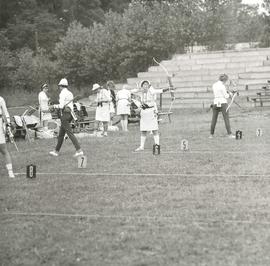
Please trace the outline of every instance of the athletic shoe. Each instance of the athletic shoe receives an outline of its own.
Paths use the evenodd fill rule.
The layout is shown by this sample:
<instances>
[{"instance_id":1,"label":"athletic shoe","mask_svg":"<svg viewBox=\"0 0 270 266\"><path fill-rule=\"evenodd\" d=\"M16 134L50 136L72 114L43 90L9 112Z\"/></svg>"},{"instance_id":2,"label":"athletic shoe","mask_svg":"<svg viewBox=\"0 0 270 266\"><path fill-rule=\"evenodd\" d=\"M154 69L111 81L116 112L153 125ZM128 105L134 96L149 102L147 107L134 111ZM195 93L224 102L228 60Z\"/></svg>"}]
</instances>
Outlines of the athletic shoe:
<instances>
[{"instance_id":1,"label":"athletic shoe","mask_svg":"<svg viewBox=\"0 0 270 266\"><path fill-rule=\"evenodd\" d=\"M74 157L82 156L84 154L83 151L76 151L76 154L75 152Z\"/></svg>"},{"instance_id":2,"label":"athletic shoe","mask_svg":"<svg viewBox=\"0 0 270 266\"><path fill-rule=\"evenodd\" d=\"M213 137L215 136L211 134L208 138L211 139L215 138Z\"/></svg>"},{"instance_id":3,"label":"athletic shoe","mask_svg":"<svg viewBox=\"0 0 270 266\"><path fill-rule=\"evenodd\" d=\"M15 178L15 176L13 172L14 171L9 171L8 174L9 174L9 178Z\"/></svg>"},{"instance_id":4,"label":"athletic shoe","mask_svg":"<svg viewBox=\"0 0 270 266\"><path fill-rule=\"evenodd\" d=\"M231 134L230 135L229 133L228 138L233 139L237 138L236 137L235 135Z\"/></svg>"},{"instance_id":5,"label":"athletic shoe","mask_svg":"<svg viewBox=\"0 0 270 266\"><path fill-rule=\"evenodd\" d=\"M52 156L56 156L55 157L59 156L59 153L56 151L51 151L48 153Z\"/></svg>"},{"instance_id":6,"label":"athletic shoe","mask_svg":"<svg viewBox=\"0 0 270 266\"><path fill-rule=\"evenodd\" d=\"M144 150L144 148L140 146L140 148L139 146L136 150L135 148L135 152L142 151Z\"/></svg>"}]
</instances>

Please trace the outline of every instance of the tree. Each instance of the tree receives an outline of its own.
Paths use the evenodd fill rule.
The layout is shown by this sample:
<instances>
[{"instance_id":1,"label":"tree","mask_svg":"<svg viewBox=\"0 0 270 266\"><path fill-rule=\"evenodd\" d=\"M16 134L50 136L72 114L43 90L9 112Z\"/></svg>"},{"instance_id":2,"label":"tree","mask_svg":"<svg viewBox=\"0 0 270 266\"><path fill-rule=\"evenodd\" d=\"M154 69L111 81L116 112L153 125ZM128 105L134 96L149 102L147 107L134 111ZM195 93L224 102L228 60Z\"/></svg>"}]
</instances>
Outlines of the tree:
<instances>
[{"instance_id":1,"label":"tree","mask_svg":"<svg viewBox=\"0 0 270 266\"><path fill-rule=\"evenodd\" d=\"M86 82L83 60L84 60L82 52L88 44L89 40L91 39L90 32L88 28L84 27L78 22L73 22L68 29L66 35L62 37L60 42L57 43L55 48L54 53L57 58L59 71L61 74L61 76L67 76L70 81L75 83L79 88L81 83Z\"/></svg>"}]
</instances>

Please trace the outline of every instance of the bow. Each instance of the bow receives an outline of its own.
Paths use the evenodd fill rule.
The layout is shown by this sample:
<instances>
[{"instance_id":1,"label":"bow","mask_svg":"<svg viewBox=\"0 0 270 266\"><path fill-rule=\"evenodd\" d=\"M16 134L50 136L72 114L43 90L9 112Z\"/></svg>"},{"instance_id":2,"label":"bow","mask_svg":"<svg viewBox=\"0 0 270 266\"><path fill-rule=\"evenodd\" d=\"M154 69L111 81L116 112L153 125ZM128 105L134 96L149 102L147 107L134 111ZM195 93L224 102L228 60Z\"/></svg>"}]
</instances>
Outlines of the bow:
<instances>
[{"instance_id":1,"label":"bow","mask_svg":"<svg viewBox=\"0 0 270 266\"><path fill-rule=\"evenodd\" d=\"M165 66L159 62L153 57L153 61L157 64L163 69L166 74L167 80L169 84L169 89L171 96L171 102L170 107L168 112L170 112L173 104L175 100L174 87L172 82L172 78L174 75L169 73Z\"/></svg>"},{"instance_id":2,"label":"bow","mask_svg":"<svg viewBox=\"0 0 270 266\"><path fill-rule=\"evenodd\" d=\"M11 130L11 125L10 123L6 123L6 134L7 134L9 139L12 144L14 144L14 145L16 149L18 153L19 151L18 147L14 139L14 136Z\"/></svg>"},{"instance_id":3,"label":"bow","mask_svg":"<svg viewBox=\"0 0 270 266\"><path fill-rule=\"evenodd\" d=\"M232 90L233 91L229 90L229 93L230 91L233 95L230 103L226 109L226 112L228 112L228 111L232 105L233 103L237 105L238 107L242 108L235 100L236 96L239 96L239 94L238 90L234 90L236 89ZM229 86L232 85L235 89L236 85L233 81L231 81L230 79L230 83Z\"/></svg>"}]
</instances>

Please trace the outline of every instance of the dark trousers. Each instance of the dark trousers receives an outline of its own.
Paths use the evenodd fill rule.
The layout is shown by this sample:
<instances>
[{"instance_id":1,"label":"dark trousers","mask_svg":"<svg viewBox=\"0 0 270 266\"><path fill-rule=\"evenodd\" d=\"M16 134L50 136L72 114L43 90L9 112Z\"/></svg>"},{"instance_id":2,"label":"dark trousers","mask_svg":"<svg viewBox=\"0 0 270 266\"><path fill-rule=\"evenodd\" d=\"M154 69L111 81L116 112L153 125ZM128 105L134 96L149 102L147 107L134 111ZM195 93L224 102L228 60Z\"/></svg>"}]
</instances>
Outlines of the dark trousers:
<instances>
[{"instance_id":1,"label":"dark trousers","mask_svg":"<svg viewBox=\"0 0 270 266\"><path fill-rule=\"evenodd\" d=\"M226 129L228 134L231 134L231 130L229 118L229 113L225 111L228 105L227 103L223 103L225 104L221 104L221 107L217 107L217 105L213 105L212 110L213 112L211 126L211 133L213 136L215 129L215 127L216 125L219 112L223 112L222 113L224 120Z\"/></svg>"},{"instance_id":2,"label":"dark trousers","mask_svg":"<svg viewBox=\"0 0 270 266\"><path fill-rule=\"evenodd\" d=\"M73 133L71 128L70 123L72 121L72 117L70 112L63 112L63 114L60 119L61 121L61 125L58 138L58 141L55 149L57 152L60 151L61 147L62 146L65 134L67 134L70 139L77 150L81 149L77 139Z\"/></svg>"}]
</instances>

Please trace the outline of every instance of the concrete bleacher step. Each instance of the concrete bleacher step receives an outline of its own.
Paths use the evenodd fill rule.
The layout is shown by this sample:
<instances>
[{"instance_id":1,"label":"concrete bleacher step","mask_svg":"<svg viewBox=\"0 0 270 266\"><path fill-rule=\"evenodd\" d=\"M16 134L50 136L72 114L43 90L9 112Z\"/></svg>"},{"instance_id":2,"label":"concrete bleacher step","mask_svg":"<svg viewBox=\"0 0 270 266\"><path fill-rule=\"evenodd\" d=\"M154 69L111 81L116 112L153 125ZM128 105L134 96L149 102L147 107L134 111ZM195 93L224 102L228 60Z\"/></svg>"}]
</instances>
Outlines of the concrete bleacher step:
<instances>
[{"instance_id":1,"label":"concrete bleacher step","mask_svg":"<svg viewBox=\"0 0 270 266\"><path fill-rule=\"evenodd\" d=\"M268 72L247 72L245 73L241 73L237 76L239 76L239 79L262 79L267 80L269 79L270 81L270 73Z\"/></svg>"},{"instance_id":2,"label":"concrete bleacher step","mask_svg":"<svg viewBox=\"0 0 270 266\"><path fill-rule=\"evenodd\" d=\"M269 48L257 48L259 49L254 48L256 49L236 50L228 50L216 51L202 52L198 53L180 54L175 54L173 57L173 59L179 60L177 59L198 58L214 58L225 57L223 58L230 57L234 57L241 56L239 57L248 56L255 56L266 55L266 56L270 54L269 51L270 51Z\"/></svg>"},{"instance_id":3,"label":"concrete bleacher step","mask_svg":"<svg viewBox=\"0 0 270 266\"><path fill-rule=\"evenodd\" d=\"M172 106L171 110L173 111L174 109L183 108L200 108L205 109L209 108L212 103L213 103L213 98L211 101L210 99L198 101L192 101L191 99L185 100L180 99L176 99ZM254 106L252 102L248 101L246 97L237 97L235 100L240 106L244 108L248 107L252 107ZM169 99L163 99L162 102L162 109L164 110L170 108L171 104L171 100ZM227 101L230 102L230 101L231 100Z\"/></svg>"},{"instance_id":4,"label":"concrete bleacher step","mask_svg":"<svg viewBox=\"0 0 270 266\"><path fill-rule=\"evenodd\" d=\"M267 56L265 55L259 55L257 56L248 56L228 57L224 57L208 58L194 59L196 58L191 59L187 59L183 60L179 59L176 60L164 61L164 65L167 66L171 65L173 63L179 66L184 65L202 65L215 64L219 64L224 63L222 64L237 63L243 63L254 62L259 60L262 62L265 60L267 60Z\"/></svg>"},{"instance_id":5,"label":"concrete bleacher step","mask_svg":"<svg viewBox=\"0 0 270 266\"><path fill-rule=\"evenodd\" d=\"M165 66L169 73L176 73L180 71L184 71L187 70L191 71L198 70L203 70L207 69L212 70L219 70L225 72L224 70L234 68L243 68L261 66L264 64L262 60L258 61L259 60L253 60L255 61L235 62L214 62L207 64L186 64L182 63L181 65L177 65L176 63L172 61ZM163 68L156 66L155 68L151 67L150 71L157 71L161 72Z\"/></svg>"},{"instance_id":6,"label":"concrete bleacher step","mask_svg":"<svg viewBox=\"0 0 270 266\"><path fill-rule=\"evenodd\" d=\"M262 79L264 78L257 79L255 78L251 79L253 78L245 78L241 79L238 79L238 83L239 85L243 85L248 84L248 85L255 84L263 84L267 83L267 79L266 78Z\"/></svg>"},{"instance_id":7,"label":"concrete bleacher step","mask_svg":"<svg viewBox=\"0 0 270 266\"><path fill-rule=\"evenodd\" d=\"M200 99L208 99L212 100L213 99L213 95L212 91L206 92L184 92L177 90L174 93L175 97L177 98L181 97L185 98ZM240 97L250 97L255 96L258 91L259 90L247 90L249 91L244 90L239 92ZM163 99L171 99L171 96L169 92L165 93L163 93L162 96Z\"/></svg>"},{"instance_id":8,"label":"concrete bleacher step","mask_svg":"<svg viewBox=\"0 0 270 266\"><path fill-rule=\"evenodd\" d=\"M190 81L190 80L197 81L211 80L215 80L218 78L219 74L213 73L215 74L210 73L206 74L199 74L189 73L189 75L183 75L179 73L178 73L174 75L175 76L171 79L175 82ZM148 79L153 80L157 79L161 81L167 80L167 77L165 73L155 72L157 73L148 72L144 72L146 73L138 73L138 78L144 79ZM230 73L230 79L234 80L237 79L238 79L238 73L236 72L234 73Z\"/></svg>"}]
</instances>

